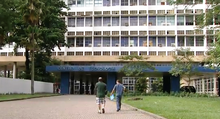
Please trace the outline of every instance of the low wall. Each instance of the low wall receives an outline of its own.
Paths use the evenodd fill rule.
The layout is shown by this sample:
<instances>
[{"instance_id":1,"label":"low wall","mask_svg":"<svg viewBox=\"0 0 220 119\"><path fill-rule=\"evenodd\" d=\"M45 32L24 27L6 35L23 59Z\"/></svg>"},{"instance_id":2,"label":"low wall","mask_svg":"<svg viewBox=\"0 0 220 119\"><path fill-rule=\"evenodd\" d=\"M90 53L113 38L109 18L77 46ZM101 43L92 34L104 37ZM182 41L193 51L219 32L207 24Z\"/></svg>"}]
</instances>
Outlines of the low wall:
<instances>
[{"instance_id":1,"label":"low wall","mask_svg":"<svg viewBox=\"0 0 220 119\"><path fill-rule=\"evenodd\" d=\"M17 79L8 78L0 77L0 94L11 93L21 93L30 94L31 92L31 80ZM53 93L53 83L49 83L37 81L35 81L34 84L34 89L35 93Z\"/></svg>"}]
</instances>

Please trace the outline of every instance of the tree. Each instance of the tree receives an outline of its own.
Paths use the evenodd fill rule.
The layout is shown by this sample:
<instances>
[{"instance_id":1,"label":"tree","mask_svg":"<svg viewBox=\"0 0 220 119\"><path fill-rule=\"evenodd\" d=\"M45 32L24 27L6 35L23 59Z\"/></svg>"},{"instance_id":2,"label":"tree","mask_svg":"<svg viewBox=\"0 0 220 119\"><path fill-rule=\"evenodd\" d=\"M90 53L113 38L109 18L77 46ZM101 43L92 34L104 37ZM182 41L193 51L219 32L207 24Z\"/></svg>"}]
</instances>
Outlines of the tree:
<instances>
[{"instance_id":1,"label":"tree","mask_svg":"<svg viewBox=\"0 0 220 119\"><path fill-rule=\"evenodd\" d=\"M155 92L163 92L163 78L159 77L161 78L158 78L156 81L155 79L151 85L152 87L152 91Z\"/></svg>"},{"instance_id":2,"label":"tree","mask_svg":"<svg viewBox=\"0 0 220 119\"><path fill-rule=\"evenodd\" d=\"M199 73L196 68L195 61L193 60L194 56L192 52L191 52L189 48L183 49L185 48L181 48L176 50L177 54L178 55L173 55L174 62L173 60L172 65L172 67L170 71L169 72L174 76L180 76L181 78L186 77L188 80L188 86L189 86L191 82L191 78L194 76L199 74Z\"/></svg>"}]
</instances>

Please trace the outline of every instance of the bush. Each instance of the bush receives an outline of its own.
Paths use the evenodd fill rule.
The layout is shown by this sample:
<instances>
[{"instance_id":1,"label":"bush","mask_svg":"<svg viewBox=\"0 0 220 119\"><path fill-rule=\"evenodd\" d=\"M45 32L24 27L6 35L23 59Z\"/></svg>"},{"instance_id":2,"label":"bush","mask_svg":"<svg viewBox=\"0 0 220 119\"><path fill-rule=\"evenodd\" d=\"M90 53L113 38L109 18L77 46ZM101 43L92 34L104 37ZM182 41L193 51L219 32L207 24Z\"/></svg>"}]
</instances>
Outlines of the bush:
<instances>
[{"instance_id":1,"label":"bush","mask_svg":"<svg viewBox=\"0 0 220 119\"><path fill-rule=\"evenodd\" d=\"M135 91L138 93L145 93L147 89L147 81L145 77L141 77L137 79L135 86Z\"/></svg>"}]
</instances>

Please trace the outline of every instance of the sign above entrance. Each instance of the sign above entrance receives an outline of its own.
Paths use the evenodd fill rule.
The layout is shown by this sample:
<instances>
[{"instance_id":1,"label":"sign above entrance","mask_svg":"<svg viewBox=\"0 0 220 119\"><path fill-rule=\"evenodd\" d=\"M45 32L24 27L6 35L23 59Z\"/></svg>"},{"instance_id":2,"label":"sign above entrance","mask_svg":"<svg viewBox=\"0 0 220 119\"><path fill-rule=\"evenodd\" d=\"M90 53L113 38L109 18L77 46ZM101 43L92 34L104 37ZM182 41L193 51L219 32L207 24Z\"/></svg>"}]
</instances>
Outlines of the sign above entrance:
<instances>
[{"instance_id":1,"label":"sign above entrance","mask_svg":"<svg viewBox=\"0 0 220 119\"><path fill-rule=\"evenodd\" d=\"M120 71L118 70L122 67L120 66L117 67L113 66L47 66L46 70L49 71L57 71L61 72L66 71L81 71L96 72L115 72Z\"/></svg>"}]
</instances>

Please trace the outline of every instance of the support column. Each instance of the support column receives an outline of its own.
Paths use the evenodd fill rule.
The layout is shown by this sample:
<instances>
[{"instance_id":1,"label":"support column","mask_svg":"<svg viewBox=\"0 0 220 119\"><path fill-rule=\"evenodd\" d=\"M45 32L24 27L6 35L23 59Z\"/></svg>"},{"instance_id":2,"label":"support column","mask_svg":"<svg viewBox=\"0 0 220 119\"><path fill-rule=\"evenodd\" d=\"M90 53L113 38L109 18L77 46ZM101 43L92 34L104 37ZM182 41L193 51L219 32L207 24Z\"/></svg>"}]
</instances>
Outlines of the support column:
<instances>
[{"instance_id":1,"label":"support column","mask_svg":"<svg viewBox=\"0 0 220 119\"><path fill-rule=\"evenodd\" d=\"M107 75L107 91L111 92L113 88L116 83L116 80L117 76L116 72L108 72Z\"/></svg>"},{"instance_id":2,"label":"support column","mask_svg":"<svg viewBox=\"0 0 220 119\"><path fill-rule=\"evenodd\" d=\"M170 80L171 84L171 91L174 92L179 92L180 86L180 76L171 76L170 78L171 82Z\"/></svg>"},{"instance_id":3,"label":"support column","mask_svg":"<svg viewBox=\"0 0 220 119\"><path fill-rule=\"evenodd\" d=\"M217 91L216 87L217 89L216 83L217 79L216 81L216 77L213 77L214 83L213 82L214 86L213 89L214 87L213 92L214 90L213 94L216 95L217 95Z\"/></svg>"},{"instance_id":4,"label":"support column","mask_svg":"<svg viewBox=\"0 0 220 119\"><path fill-rule=\"evenodd\" d=\"M69 94L69 84L70 72L61 72L61 83L60 81L61 94Z\"/></svg>"},{"instance_id":5,"label":"support column","mask_svg":"<svg viewBox=\"0 0 220 119\"><path fill-rule=\"evenodd\" d=\"M17 71L16 72L17 68L17 62L14 62L13 65L13 79L17 78L16 77Z\"/></svg>"},{"instance_id":6,"label":"support column","mask_svg":"<svg viewBox=\"0 0 220 119\"><path fill-rule=\"evenodd\" d=\"M205 80L206 79L202 78L202 93L205 93Z\"/></svg>"}]
</instances>

